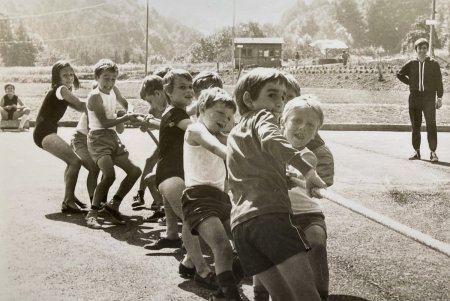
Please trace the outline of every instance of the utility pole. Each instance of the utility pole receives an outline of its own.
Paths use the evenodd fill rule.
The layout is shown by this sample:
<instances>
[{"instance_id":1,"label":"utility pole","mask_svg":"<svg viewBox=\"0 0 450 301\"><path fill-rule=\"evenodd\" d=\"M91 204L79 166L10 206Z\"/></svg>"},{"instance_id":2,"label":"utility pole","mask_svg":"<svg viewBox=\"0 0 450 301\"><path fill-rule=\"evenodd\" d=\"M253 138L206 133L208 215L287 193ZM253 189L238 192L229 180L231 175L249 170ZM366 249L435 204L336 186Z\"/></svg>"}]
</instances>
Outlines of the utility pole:
<instances>
[{"instance_id":1,"label":"utility pole","mask_svg":"<svg viewBox=\"0 0 450 301\"><path fill-rule=\"evenodd\" d=\"M149 14L149 0L147 0L146 15L146 46L145 63L145 75L143 76L147 76L148 54L148 32Z\"/></svg>"},{"instance_id":2,"label":"utility pole","mask_svg":"<svg viewBox=\"0 0 450 301\"><path fill-rule=\"evenodd\" d=\"M231 42L232 47L231 51L232 63L232 70L233 84L234 84L236 80L235 73L235 57L234 52L235 46L234 42L235 36L235 14L236 0L233 0L233 15L232 34L232 44Z\"/></svg>"},{"instance_id":3,"label":"utility pole","mask_svg":"<svg viewBox=\"0 0 450 301\"><path fill-rule=\"evenodd\" d=\"M435 12L436 4L436 0L432 0L432 10L431 19L432 21L430 25L430 37L429 41L430 47L430 57L433 58L434 58L434 54L433 39L434 34L435 16L436 10Z\"/></svg>"}]
</instances>

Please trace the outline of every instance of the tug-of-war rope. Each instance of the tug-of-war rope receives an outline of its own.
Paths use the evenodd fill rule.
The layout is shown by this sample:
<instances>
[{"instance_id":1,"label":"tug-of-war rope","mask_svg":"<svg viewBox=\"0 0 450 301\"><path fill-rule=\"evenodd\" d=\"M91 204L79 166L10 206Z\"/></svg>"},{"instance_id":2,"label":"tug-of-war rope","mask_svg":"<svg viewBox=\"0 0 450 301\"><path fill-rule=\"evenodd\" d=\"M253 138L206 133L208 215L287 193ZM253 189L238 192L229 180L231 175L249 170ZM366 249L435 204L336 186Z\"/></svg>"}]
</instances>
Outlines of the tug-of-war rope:
<instances>
[{"instance_id":1,"label":"tug-of-war rope","mask_svg":"<svg viewBox=\"0 0 450 301\"><path fill-rule=\"evenodd\" d=\"M380 224L401 234L420 243L445 255L450 257L450 244L438 240L428 235L407 226L388 217L363 206L354 201L347 199L332 191L327 189L316 189L314 193L327 199L332 202L337 204L369 219Z\"/></svg>"}]
</instances>

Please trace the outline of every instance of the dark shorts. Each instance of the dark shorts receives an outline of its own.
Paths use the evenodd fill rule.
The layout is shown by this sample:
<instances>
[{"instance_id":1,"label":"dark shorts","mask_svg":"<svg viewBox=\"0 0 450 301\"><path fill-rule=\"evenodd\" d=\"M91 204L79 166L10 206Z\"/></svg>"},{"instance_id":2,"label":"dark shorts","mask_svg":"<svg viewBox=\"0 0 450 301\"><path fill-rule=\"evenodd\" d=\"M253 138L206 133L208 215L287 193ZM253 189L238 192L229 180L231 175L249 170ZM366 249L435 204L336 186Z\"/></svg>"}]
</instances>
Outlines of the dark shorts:
<instances>
[{"instance_id":1,"label":"dark shorts","mask_svg":"<svg viewBox=\"0 0 450 301\"><path fill-rule=\"evenodd\" d=\"M196 186L190 187L184 190L182 197L182 210L184 219L193 235L200 235L196 229L204 220L210 217L218 217L222 223L229 220L232 205L228 194L214 187L205 185Z\"/></svg>"},{"instance_id":2,"label":"dark shorts","mask_svg":"<svg viewBox=\"0 0 450 301\"><path fill-rule=\"evenodd\" d=\"M167 179L174 177L178 177L184 180L184 172L183 165L181 160L181 166L179 163L177 158L173 163L174 164L166 164L160 161L158 161L156 171L156 187L160 187L158 186Z\"/></svg>"},{"instance_id":3,"label":"dark shorts","mask_svg":"<svg viewBox=\"0 0 450 301\"><path fill-rule=\"evenodd\" d=\"M301 229L293 224L290 215L286 213L275 213L258 216L235 226L232 232L235 246L239 256L245 276L253 276L281 263L298 253L308 251L310 247L305 235Z\"/></svg>"},{"instance_id":4,"label":"dark shorts","mask_svg":"<svg viewBox=\"0 0 450 301\"><path fill-rule=\"evenodd\" d=\"M75 153L80 150L82 149L86 149L88 147L87 144L87 136L80 132L76 131L71 140L71 146Z\"/></svg>"},{"instance_id":5,"label":"dark shorts","mask_svg":"<svg viewBox=\"0 0 450 301\"><path fill-rule=\"evenodd\" d=\"M88 149L90 154L95 163L102 157L107 155L113 158L118 157L124 155L128 155L128 152L126 148L122 143L119 138L115 130L106 129L102 130L96 130L88 133Z\"/></svg>"},{"instance_id":6,"label":"dark shorts","mask_svg":"<svg viewBox=\"0 0 450 301\"><path fill-rule=\"evenodd\" d=\"M321 213L303 213L305 214L301 214L295 215L293 217L293 223L297 226L298 226L304 231L305 231L312 226L317 226L321 227L327 234L327 230L325 220L325 216Z\"/></svg>"},{"instance_id":7,"label":"dark shorts","mask_svg":"<svg viewBox=\"0 0 450 301\"><path fill-rule=\"evenodd\" d=\"M42 148L42 142L45 137L50 134L57 133L57 126L47 126L44 125L36 127L33 133L33 138L35 143L38 147Z\"/></svg>"}]
</instances>

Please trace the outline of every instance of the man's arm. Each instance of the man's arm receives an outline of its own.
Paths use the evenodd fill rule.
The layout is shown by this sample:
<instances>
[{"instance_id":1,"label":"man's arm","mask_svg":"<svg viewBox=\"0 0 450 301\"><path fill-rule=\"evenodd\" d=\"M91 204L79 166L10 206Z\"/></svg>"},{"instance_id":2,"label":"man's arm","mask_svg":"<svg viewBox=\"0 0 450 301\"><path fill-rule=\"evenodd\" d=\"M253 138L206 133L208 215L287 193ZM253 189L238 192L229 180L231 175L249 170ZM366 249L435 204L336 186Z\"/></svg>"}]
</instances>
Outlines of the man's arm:
<instances>
[{"instance_id":1,"label":"man's arm","mask_svg":"<svg viewBox=\"0 0 450 301\"><path fill-rule=\"evenodd\" d=\"M396 75L399 80L404 83L408 85L409 85L409 66L410 62L406 63Z\"/></svg>"}]
</instances>

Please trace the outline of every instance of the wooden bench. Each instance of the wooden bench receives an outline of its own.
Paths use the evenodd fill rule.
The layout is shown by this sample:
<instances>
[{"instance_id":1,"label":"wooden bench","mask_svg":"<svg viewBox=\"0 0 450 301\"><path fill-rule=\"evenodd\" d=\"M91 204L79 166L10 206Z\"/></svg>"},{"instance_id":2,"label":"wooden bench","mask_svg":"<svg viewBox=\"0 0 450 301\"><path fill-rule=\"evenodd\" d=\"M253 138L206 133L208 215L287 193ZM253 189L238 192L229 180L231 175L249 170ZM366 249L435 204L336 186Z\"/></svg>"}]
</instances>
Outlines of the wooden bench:
<instances>
[{"instance_id":1,"label":"wooden bench","mask_svg":"<svg viewBox=\"0 0 450 301\"><path fill-rule=\"evenodd\" d=\"M18 129L20 122L20 118L16 120L1 120L0 125L0 129ZM30 125L30 124L28 119L24 126L24 129L29 129Z\"/></svg>"}]
</instances>

